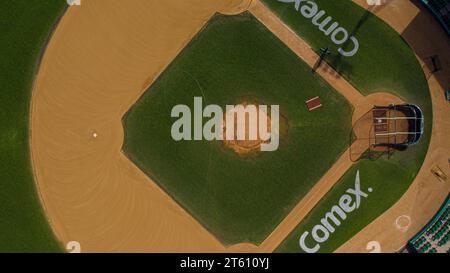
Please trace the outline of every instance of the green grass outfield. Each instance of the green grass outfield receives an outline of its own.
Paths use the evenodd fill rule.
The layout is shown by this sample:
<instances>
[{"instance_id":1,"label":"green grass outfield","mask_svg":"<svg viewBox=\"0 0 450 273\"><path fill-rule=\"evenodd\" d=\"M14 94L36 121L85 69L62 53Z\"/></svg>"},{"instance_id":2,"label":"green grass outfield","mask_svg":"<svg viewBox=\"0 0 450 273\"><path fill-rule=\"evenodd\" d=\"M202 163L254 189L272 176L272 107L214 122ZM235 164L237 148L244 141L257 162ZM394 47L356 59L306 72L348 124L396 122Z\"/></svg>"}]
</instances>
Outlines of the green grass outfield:
<instances>
[{"instance_id":1,"label":"green grass outfield","mask_svg":"<svg viewBox=\"0 0 450 273\"><path fill-rule=\"evenodd\" d=\"M55 238L45 217L38 198L31 168L29 144L29 111L32 85L40 57L53 27L67 5L65 1L45 0L17 0L13 1L2 1L0 12L0 32L2 36L0 47L1 58L0 65L0 194L0 252L60 252L63 248Z\"/></svg>"},{"instance_id":2,"label":"green grass outfield","mask_svg":"<svg viewBox=\"0 0 450 273\"><path fill-rule=\"evenodd\" d=\"M300 36L306 40L316 51L325 46L330 46L333 53L326 60L334 67L362 93L366 95L379 91L390 92L400 97L405 101L419 105L424 112L426 129L424 136L419 144L411 147L406 152L398 152L390 158L383 157L376 161L363 160L357 163L310 213L288 237L278 249L279 252L300 252L298 241L303 231L311 231L312 226L319 224L320 220L350 185L353 185L355 173L359 169L361 173L361 185L373 186L374 190L364 202L359 210L348 215L347 219L320 249L321 252L331 252L348 240L390 207L401 197L411 184L420 169L428 148L431 133L432 117L431 101L428 86L422 70L413 52L401 37L386 23L349 0L315 0L319 7L357 37L361 45L358 54L349 58L336 56L337 49L331 41L308 20L296 11L293 3L282 3L275 0L261 0Z\"/></svg>"},{"instance_id":3,"label":"green grass outfield","mask_svg":"<svg viewBox=\"0 0 450 273\"><path fill-rule=\"evenodd\" d=\"M137 165L171 195L209 230L226 245L244 242L260 243L330 167L347 147L351 130L351 107L346 100L319 77L289 49L248 12L237 16L216 15L209 23L180 54L124 118L125 134L124 151ZM193 110L193 96L203 96L204 104L217 104L223 107L227 104L236 104L246 101L269 105L279 104L281 114L288 119L289 127L287 135L283 138L277 151L260 153L247 158L237 155L220 141L187 141L175 142L171 137L171 126L176 119L170 117L172 107L178 104L186 104ZM318 95L322 98L323 108L313 112L307 112L305 100Z\"/></svg>"}]
</instances>

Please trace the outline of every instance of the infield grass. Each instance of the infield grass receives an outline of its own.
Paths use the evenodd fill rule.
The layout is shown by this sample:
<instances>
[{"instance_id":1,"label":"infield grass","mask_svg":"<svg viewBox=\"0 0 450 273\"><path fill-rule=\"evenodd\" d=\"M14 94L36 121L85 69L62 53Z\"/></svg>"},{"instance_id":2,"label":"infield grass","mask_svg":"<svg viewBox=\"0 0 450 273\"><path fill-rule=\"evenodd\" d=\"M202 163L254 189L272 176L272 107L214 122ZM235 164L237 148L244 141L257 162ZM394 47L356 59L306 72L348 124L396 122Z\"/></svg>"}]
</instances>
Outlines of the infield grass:
<instances>
[{"instance_id":1,"label":"infield grass","mask_svg":"<svg viewBox=\"0 0 450 273\"><path fill-rule=\"evenodd\" d=\"M351 129L351 107L346 100L318 76L289 49L248 12L237 16L216 15L179 55L124 117L125 137L124 150L128 157L197 219L225 245L247 242L258 244L265 238L330 167L347 147ZM288 120L288 133L281 140L279 149L274 152L264 152L248 157L242 157L228 148L220 141L174 141L170 135L172 123L176 120L170 116L172 107L178 104L186 104L193 110L194 96L202 96L205 104L216 104L224 107L228 104L238 104L245 101L268 105L279 105L281 114ZM324 106L317 111L308 112L304 101L319 95Z\"/></svg>"}]
</instances>

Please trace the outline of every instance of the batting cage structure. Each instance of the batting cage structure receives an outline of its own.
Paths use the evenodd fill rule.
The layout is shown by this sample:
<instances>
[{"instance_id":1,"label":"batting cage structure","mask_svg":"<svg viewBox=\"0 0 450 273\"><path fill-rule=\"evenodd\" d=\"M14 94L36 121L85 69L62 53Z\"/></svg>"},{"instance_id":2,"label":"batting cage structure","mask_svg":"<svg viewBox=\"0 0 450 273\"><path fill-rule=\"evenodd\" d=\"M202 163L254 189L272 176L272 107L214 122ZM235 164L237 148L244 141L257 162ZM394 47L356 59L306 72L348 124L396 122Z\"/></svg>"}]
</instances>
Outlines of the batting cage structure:
<instances>
[{"instance_id":1,"label":"batting cage structure","mask_svg":"<svg viewBox=\"0 0 450 273\"><path fill-rule=\"evenodd\" d=\"M424 131L424 119L422 110L418 106L411 104L406 104L396 105L392 104L387 106L375 106L355 123L352 136L350 150L351 158L355 161L364 156L372 159L385 153L389 155L396 150L405 150L408 146L413 145L418 143Z\"/></svg>"}]
</instances>

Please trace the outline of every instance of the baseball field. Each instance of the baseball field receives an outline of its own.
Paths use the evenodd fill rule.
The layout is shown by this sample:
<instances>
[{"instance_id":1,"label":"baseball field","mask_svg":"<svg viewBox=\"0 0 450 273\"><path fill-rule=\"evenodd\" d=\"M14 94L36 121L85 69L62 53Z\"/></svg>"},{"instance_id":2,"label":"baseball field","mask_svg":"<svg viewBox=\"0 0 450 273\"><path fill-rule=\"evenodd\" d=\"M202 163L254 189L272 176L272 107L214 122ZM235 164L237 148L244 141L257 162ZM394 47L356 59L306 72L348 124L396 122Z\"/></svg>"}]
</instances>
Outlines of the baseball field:
<instances>
[{"instance_id":1,"label":"baseball field","mask_svg":"<svg viewBox=\"0 0 450 273\"><path fill-rule=\"evenodd\" d=\"M448 173L449 126L445 119L450 110L441 93L450 78L445 70L431 75L424 62L429 55L438 54L442 65L449 66L448 41L438 45L433 39L443 40L439 25L427 17L418 23L424 11L413 1L393 0L389 5L370 7L362 0L318 0L314 1L266 0L165 0L84 0L80 6L67 6L66 1L10 0L0 12L1 28L7 38L1 44L0 82L4 91L0 92L0 178L0 252L61 252L69 242L77 241L84 252L305 252L302 244L321 252L346 251L366 251L368 241L380 241L384 251L393 252L428 221L450 190L448 183L437 183L429 170L437 164ZM279 106L280 120L279 145L275 151L263 152L246 142L194 140L175 140L170 132L175 120L171 112L177 104L194 109L194 98L202 98L203 105L234 105ZM423 110L425 128L420 142L404 150L369 158L365 152L371 143L358 140L362 133L351 129L374 105L387 105L391 103L412 103ZM320 96L322 107L309 112L305 101ZM406 230L396 228L394 220L401 216L411 219ZM411 38L415 30L426 26L433 31L424 31L428 40ZM322 21L307 16L308 12L323 14ZM361 158L351 158L352 148L361 151ZM319 67L319 55L327 48L324 58ZM352 208L347 201L350 197L355 202Z\"/></svg>"},{"instance_id":2,"label":"baseball field","mask_svg":"<svg viewBox=\"0 0 450 273\"><path fill-rule=\"evenodd\" d=\"M260 244L264 239L346 149L351 131L351 105L319 76L311 73L311 69L248 12L234 16L215 15L204 28L177 57L124 118L125 136L124 151L132 160L225 244L229 245L245 242ZM194 109L193 97L202 97L205 104L228 105L243 104L249 102L265 105L279 105L281 110L280 133L280 146L275 152L257 152L252 155L238 154L219 141L187 141L173 142L170 129L174 121L170 114L172 107L179 104L187 105ZM309 113L304 102L314 96L320 96L325 107L320 111Z\"/></svg>"}]
</instances>

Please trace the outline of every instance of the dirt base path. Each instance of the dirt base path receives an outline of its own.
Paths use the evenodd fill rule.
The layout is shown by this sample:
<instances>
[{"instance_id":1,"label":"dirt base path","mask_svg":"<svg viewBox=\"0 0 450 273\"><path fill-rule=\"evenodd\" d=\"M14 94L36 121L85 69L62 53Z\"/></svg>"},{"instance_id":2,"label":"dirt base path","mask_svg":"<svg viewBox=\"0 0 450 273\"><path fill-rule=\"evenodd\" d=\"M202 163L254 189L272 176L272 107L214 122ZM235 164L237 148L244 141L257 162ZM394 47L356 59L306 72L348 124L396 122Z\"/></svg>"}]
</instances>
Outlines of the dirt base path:
<instances>
[{"instance_id":1,"label":"dirt base path","mask_svg":"<svg viewBox=\"0 0 450 273\"><path fill-rule=\"evenodd\" d=\"M168 251L224 251L225 247L122 154L123 132L121 118L163 70L216 12L237 13L248 6L248 2L239 0L184 0L146 1L140 0L86 0L79 6L70 7L58 26L48 46L35 82L31 111L31 139L32 161L40 196L53 230L64 245L70 241L79 241L82 252L101 251L149 252Z\"/></svg>"},{"instance_id":2,"label":"dirt base path","mask_svg":"<svg viewBox=\"0 0 450 273\"><path fill-rule=\"evenodd\" d=\"M410 188L397 203L337 250L337 252L369 252L366 248L368 242L375 241L380 243L382 252L395 252L404 246L408 240L424 227L439 209L450 191L450 181L443 182L437 179L431 172L431 168L438 166L448 175L450 171L449 159L450 143L450 105L444 98L444 89L450 87L450 43L448 38L436 21L427 11L410 1L394 0L387 5L372 9L374 13L389 24L401 34L413 49L424 68L424 72L427 76L431 94L433 107L433 130L428 153L422 167ZM425 58L438 54L443 70L432 75L425 64ZM364 0L354 1L363 7L368 8Z\"/></svg>"}]
</instances>

